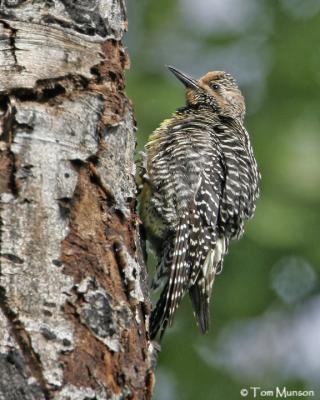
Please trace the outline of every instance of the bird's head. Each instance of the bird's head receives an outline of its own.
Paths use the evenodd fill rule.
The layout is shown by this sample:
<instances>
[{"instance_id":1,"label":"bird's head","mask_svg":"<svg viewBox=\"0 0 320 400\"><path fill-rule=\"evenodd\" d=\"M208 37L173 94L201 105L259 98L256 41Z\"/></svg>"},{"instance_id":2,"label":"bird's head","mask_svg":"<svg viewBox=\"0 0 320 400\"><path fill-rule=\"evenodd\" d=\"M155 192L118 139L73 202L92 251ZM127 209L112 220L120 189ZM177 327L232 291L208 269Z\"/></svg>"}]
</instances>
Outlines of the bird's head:
<instances>
[{"instance_id":1,"label":"bird's head","mask_svg":"<svg viewBox=\"0 0 320 400\"><path fill-rule=\"evenodd\" d=\"M240 91L234 78L228 73L221 71L213 71L206 74L198 80L191 77L171 66L168 66L169 70L186 86L186 99L188 105L199 106L205 106L212 107L217 112L222 115L243 120L245 113L245 104L244 99Z\"/></svg>"}]
</instances>

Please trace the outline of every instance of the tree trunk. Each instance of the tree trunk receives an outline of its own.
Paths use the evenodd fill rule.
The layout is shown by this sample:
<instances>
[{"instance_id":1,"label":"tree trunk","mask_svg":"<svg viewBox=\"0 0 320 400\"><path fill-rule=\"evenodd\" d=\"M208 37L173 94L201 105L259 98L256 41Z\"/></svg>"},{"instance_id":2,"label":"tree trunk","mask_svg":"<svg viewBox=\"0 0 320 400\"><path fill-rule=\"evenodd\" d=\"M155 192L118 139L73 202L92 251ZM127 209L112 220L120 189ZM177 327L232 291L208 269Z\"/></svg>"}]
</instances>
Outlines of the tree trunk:
<instances>
[{"instance_id":1,"label":"tree trunk","mask_svg":"<svg viewBox=\"0 0 320 400\"><path fill-rule=\"evenodd\" d=\"M153 349L148 339L147 324L150 309L145 269L138 234L138 220L135 214L134 152L135 144L135 126L130 103L124 94L124 70L129 63L120 40L127 26L125 7L123 0L0 0L0 109L1 113L0 160L1 226L0 315L0 399L151 399L153 380Z\"/></svg>"}]
</instances>

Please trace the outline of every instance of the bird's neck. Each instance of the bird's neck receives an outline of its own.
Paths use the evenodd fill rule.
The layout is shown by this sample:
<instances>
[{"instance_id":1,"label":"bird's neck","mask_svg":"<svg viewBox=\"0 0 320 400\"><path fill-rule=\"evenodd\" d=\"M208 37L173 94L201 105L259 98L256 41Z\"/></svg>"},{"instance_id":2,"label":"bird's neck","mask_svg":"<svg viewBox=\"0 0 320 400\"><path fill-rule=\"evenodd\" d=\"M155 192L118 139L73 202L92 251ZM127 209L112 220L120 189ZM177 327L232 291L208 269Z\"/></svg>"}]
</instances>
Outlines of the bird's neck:
<instances>
[{"instance_id":1,"label":"bird's neck","mask_svg":"<svg viewBox=\"0 0 320 400\"><path fill-rule=\"evenodd\" d=\"M217 106L208 105L199 103L201 104L187 104L184 106L177 109L176 114L178 117L182 115L193 115L199 117L203 117L208 120L215 119L218 117L237 120L241 120L243 123L243 116L237 114L231 110L227 111L221 109Z\"/></svg>"}]
</instances>

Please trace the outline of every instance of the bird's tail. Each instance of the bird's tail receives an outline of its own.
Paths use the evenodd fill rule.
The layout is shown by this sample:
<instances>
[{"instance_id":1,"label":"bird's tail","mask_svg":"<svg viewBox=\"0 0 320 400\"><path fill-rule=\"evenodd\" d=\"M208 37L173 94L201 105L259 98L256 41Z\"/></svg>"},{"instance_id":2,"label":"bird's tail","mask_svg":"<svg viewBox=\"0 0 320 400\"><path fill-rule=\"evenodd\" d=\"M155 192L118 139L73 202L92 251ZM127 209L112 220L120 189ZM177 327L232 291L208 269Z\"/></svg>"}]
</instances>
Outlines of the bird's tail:
<instances>
[{"instance_id":1,"label":"bird's tail","mask_svg":"<svg viewBox=\"0 0 320 400\"><path fill-rule=\"evenodd\" d=\"M164 287L155 308L152 313L150 323L150 335L152 340L160 330L160 338L162 337L167 327L172 324L174 315L186 291L188 290L192 303L196 320L202 333L205 333L209 328L210 323L209 312L209 302L215 275L221 271L223 258L226 251L226 241L224 237L216 238L216 235L212 227L201 224L200 218L195 218L192 222L193 229L190 230L189 216L186 216L180 223L175 238L168 243L169 246L163 254L166 254L165 259L161 263L166 266L159 272L162 278L164 270L168 271Z\"/></svg>"},{"instance_id":2,"label":"bird's tail","mask_svg":"<svg viewBox=\"0 0 320 400\"><path fill-rule=\"evenodd\" d=\"M205 258L200 261L201 263L196 277L193 281L193 283L189 289L189 293L197 323L202 333L207 332L210 326L209 304L213 285L215 278L215 276L221 272L223 260L226 250L227 242L224 237L219 237L217 241L214 243L211 235L211 243L208 242L207 246L211 246L210 250L205 254ZM205 235L209 239L209 235Z\"/></svg>"},{"instance_id":3,"label":"bird's tail","mask_svg":"<svg viewBox=\"0 0 320 400\"><path fill-rule=\"evenodd\" d=\"M167 281L163 289L155 308L152 312L150 324L150 335L152 339L156 336L160 329L160 338L162 337L167 326L172 324L173 320L174 314L180 303L188 285L189 277L189 266L186 261L186 254L188 247L189 236L188 235L189 224L186 217L181 219L176 235L173 242L171 242L172 249L165 252L166 256L170 258L170 264L165 259L163 263L168 265L168 272Z\"/></svg>"},{"instance_id":4,"label":"bird's tail","mask_svg":"<svg viewBox=\"0 0 320 400\"><path fill-rule=\"evenodd\" d=\"M160 339L161 339L163 335L168 324L168 319L166 316L166 297L168 290L168 281L161 293L160 297L158 301L154 310L153 309L151 314L150 321L150 328L149 326L150 336L151 340L153 340L156 336L160 329Z\"/></svg>"},{"instance_id":5,"label":"bird's tail","mask_svg":"<svg viewBox=\"0 0 320 400\"><path fill-rule=\"evenodd\" d=\"M210 326L209 305L209 299L202 291L201 287L197 283L189 288L189 293L191 300L194 312L195 317L198 325L200 329L203 334L208 331Z\"/></svg>"},{"instance_id":6,"label":"bird's tail","mask_svg":"<svg viewBox=\"0 0 320 400\"><path fill-rule=\"evenodd\" d=\"M210 227L199 224L200 219L194 219L193 229L191 232L190 242L189 261L191 266L191 272L189 288L189 294L192 304L195 317L198 325L202 333L205 333L209 328L210 323L209 312L209 306L210 294L214 278L214 275L212 269L213 260L212 253L216 243L215 234Z\"/></svg>"}]
</instances>

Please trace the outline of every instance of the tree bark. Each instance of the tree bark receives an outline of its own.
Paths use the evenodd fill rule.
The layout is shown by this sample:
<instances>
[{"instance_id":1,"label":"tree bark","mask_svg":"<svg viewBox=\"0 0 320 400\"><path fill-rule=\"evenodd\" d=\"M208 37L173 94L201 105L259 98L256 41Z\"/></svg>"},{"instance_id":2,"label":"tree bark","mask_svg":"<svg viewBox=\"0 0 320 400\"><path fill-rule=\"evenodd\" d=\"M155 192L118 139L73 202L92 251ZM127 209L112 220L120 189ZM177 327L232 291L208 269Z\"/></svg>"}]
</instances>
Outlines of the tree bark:
<instances>
[{"instance_id":1,"label":"tree bark","mask_svg":"<svg viewBox=\"0 0 320 400\"><path fill-rule=\"evenodd\" d=\"M129 62L120 41L127 26L124 0L1 0L0 5L0 112L1 116L0 157L1 228L0 245L0 399L150 399L152 394L154 350L148 339L148 319L150 310L145 267L141 250L138 229L139 222L135 212L134 152L135 144L135 124L130 103L124 93L124 71Z\"/></svg>"}]
</instances>

